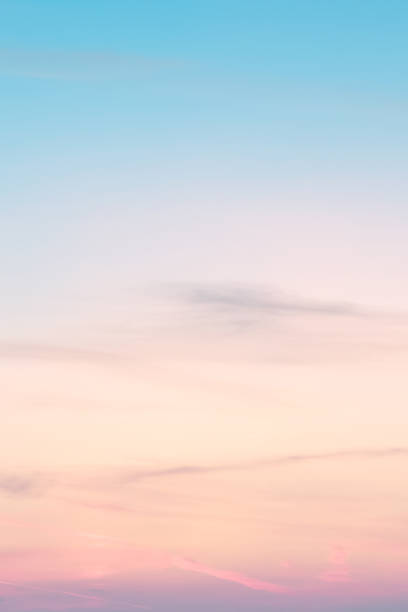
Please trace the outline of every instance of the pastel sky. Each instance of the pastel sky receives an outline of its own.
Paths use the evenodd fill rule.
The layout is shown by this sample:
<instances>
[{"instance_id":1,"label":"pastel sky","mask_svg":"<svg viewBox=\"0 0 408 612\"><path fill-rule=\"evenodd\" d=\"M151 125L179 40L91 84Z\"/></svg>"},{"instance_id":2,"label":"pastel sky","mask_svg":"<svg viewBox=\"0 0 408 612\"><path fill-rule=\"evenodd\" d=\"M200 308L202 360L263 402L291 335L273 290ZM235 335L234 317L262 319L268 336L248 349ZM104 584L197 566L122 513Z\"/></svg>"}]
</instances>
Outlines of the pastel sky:
<instances>
[{"instance_id":1,"label":"pastel sky","mask_svg":"<svg viewBox=\"0 0 408 612\"><path fill-rule=\"evenodd\" d=\"M408 607L408 413L407 408L408 302L407 110L408 4L403 0L4 0L0 4L0 239L0 610L8 612L126 612L135 608L157 612L403 612Z\"/></svg>"}]
</instances>

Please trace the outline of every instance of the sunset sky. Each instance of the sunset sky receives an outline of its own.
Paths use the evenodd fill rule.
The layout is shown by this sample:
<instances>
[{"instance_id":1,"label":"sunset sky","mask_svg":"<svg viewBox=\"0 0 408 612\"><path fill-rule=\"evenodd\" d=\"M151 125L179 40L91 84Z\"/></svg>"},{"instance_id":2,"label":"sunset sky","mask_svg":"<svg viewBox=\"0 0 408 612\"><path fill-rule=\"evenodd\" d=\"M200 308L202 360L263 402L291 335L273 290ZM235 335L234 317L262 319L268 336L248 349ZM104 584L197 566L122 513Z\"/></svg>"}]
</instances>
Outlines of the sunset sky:
<instances>
[{"instance_id":1,"label":"sunset sky","mask_svg":"<svg viewBox=\"0 0 408 612\"><path fill-rule=\"evenodd\" d=\"M408 359L407 1L395 0L4 0L0 2L1 145L0 150L0 610L6 612L125 612L135 609L170 612L404 612L408 609Z\"/></svg>"}]
</instances>

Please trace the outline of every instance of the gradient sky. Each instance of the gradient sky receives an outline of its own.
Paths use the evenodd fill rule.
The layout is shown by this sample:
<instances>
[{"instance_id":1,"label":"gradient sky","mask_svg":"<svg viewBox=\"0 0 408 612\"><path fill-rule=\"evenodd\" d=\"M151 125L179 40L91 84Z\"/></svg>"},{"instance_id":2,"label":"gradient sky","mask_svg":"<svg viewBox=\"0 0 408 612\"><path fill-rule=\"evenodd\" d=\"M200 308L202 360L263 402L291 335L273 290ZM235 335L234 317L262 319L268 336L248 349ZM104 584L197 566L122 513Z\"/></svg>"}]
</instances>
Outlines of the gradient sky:
<instances>
[{"instance_id":1,"label":"gradient sky","mask_svg":"<svg viewBox=\"0 0 408 612\"><path fill-rule=\"evenodd\" d=\"M406 360L408 356L407 117L408 4L401 0L1 0L0 9L1 146L0 151L0 405L2 410L0 460L0 609L9 612L69 611L240 612L403 612L408 606L408 495L405 484L408 465Z\"/></svg>"}]
</instances>

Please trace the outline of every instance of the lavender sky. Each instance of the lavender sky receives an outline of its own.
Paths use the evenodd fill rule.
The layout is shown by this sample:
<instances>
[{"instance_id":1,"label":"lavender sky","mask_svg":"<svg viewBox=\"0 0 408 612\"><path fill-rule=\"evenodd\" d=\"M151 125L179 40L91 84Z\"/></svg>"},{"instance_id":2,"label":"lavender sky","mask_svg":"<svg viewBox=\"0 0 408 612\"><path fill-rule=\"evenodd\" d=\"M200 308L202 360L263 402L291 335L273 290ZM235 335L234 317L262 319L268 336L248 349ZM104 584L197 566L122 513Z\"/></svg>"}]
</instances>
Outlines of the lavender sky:
<instances>
[{"instance_id":1,"label":"lavender sky","mask_svg":"<svg viewBox=\"0 0 408 612\"><path fill-rule=\"evenodd\" d=\"M1 83L0 212L0 610L7 612L125 612L136 609L158 612L406 612L408 604L408 498L406 476L408 466L407 359L408 354L407 115L408 4L400 0L3 0L0 4L0 79Z\"/></svg>"}]
</instances>

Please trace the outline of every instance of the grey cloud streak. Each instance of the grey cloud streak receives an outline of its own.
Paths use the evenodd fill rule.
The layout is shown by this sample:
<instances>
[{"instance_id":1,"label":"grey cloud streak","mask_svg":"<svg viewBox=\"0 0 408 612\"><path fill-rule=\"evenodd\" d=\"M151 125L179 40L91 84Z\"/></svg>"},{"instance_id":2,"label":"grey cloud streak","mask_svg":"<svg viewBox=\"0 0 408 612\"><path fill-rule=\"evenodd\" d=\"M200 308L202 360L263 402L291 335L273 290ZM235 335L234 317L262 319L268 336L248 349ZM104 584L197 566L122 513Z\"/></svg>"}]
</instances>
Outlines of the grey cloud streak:
<instances>
[{"instance_id":1,"label":"grey cloud streak","mask_svg":"<svg viewBox=\"0 0 408 612\"><path fill-rule=\"evenodd\" d=\"M305 300L293 297L285 297L278 293L250 287L229 285L193 286L174 288L173 293L183 301L192 305L228 311L276 315L297 315L301 314L312 315L321 314L331 316L367 316L367 312L358 305L346 302L329 302L313 300Z\"/></svg>"},{"instance_id":2,"label":"grey cloud streak","mask_svg":"<svg viewBox=\"0 0 408 612\"><path fill-rule=\"evenodd\" d=\"M57 483L58 475L51 475L50 473L13 471L12 470L0 473L0 493L12 496L30 497L44 494L50 488Z\"/></svg>"},{"instance_id":3,"label":"grey cloud streak","mask_svg":"<svg viewBox=\"0 0 408 612\"><path fill-rule=\"evenodd\" d=\"M9 495L22 496L31 496L37 494L44 494L52 488L62 486L74 489L92 486L93 491L110 489L134 484L151 479L163 479L182 476L196 476L221 473L246 472L263 469L285 467L325 461L346 460L366 460L387 459L395 457L408 457L408 447L391 447L380 449L359 449L307 454L292 454L243 463L227 463L211 465L182 465L165 468L151 469L134 469L130 468L113 472L108 476L104 473L90 479L82 478L78 481L74 473L63 476L56 474L52 476L44 474L32 475L25 475L9 473L0 475L0 491ZM120 512L128 512L134 510L120 504L114 503L103 503L81 502L75 501L81 505L91 508L105 509ZM54 494L54 498L64 502L70 500L64 497Z\"/></svg>"},{"instance_id":4,"label":"grey cloud streak","mask_svg":"<svg viewBox=\"0 0 408 612\"><path fill-rule=\"evenodd\" d=\"M268 459L245 463L208 465L184 465L161 469L151 470L130 470L126 472L119 477L120 484L132 484L146 479L165 478L176 476L200 475L203 474L237 472L285 466L330 460L343 459L358 459L363 460L389 458L396 456L408 456L408 447L394 447L396 448L348 450L310 454L294 454Z\"/></svg>"},{"instance_id":5,"label":"grey cloud streak","mask_svg":"<svg viewBox=\"0 0 408 612\"><path fill-rule=\"evenodd\" d=\"M37 479L29 476L23 476L12 474L0 474L0 490L8 494L13 495L29 495L33 494L36 490L38 485Z\"/></svg>"}]
</instances>

